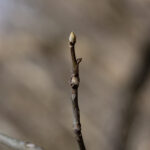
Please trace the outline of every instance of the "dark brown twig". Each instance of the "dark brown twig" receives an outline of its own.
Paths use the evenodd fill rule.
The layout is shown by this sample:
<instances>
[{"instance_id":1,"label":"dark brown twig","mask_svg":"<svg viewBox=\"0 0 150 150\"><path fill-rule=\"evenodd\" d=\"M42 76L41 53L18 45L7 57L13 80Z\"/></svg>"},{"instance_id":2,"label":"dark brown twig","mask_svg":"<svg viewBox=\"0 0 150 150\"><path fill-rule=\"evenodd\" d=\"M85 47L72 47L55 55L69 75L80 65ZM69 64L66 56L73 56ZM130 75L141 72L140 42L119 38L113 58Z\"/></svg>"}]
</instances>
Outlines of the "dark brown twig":
<instances>
[{"instance_id":1,"label":"dark brown twig","mask_svg":"<svg viewBox=\"0 0 150 150\"><path fill-rule=\"evenodd\" d=\"M79 64L82 60L82 58L76 58L75 51L76 36L75 35L72 31L69 38L69 44L71 53L72 63L72 72L70 84L72 89L72 96L71 96L73 111L73 127L75 135L79 148L79 150L86 150L83 139L81 130L80 115L79 107L78 102L78 89L80 80L79 77Z\"/></svg>"}]
</instances>

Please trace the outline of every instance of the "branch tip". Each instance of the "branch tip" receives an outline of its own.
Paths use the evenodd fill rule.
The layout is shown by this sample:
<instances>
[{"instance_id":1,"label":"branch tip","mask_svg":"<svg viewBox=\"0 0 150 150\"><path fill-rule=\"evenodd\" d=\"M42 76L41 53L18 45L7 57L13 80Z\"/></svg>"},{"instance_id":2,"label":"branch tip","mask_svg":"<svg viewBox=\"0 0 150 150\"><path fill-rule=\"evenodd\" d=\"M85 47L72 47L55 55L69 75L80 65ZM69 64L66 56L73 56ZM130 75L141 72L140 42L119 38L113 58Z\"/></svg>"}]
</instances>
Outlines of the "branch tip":
<instances>
[{"instance_id":1,"label":"branch tip","mask_svg":"<svg viewBox=\"0 0 150 150\"><path fill-rule=\"evenodd\" d=\"M70 46L69 44L71 54L72 64L72 73L70 83L72 90L71 98L73 111L73 129L75 134L76 140L78 144L79 148L79 150L86 150L86 149L82 135L81 128L80 117L80 113L78 101L78 89L80 80L79 75L79 64L82 60L82 58L76 58L75 49L76 37L74 33L75 32L71 32L70 36L69 37L69 42Z\"/></svg>"}]
</instances>

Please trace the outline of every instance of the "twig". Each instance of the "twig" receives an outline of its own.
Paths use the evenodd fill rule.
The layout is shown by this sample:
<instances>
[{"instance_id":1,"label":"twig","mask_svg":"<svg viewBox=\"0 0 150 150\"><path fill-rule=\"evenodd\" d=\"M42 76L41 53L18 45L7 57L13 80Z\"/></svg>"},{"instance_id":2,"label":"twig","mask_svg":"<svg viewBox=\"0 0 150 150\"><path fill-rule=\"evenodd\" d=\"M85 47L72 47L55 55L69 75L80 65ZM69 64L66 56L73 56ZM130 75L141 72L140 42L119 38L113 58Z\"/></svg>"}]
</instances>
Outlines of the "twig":
<instances>
[{"instance_id":1,"label":"twig","mask_svg":"<svg viewBox=\"0 0 150 150\"><path fill-rule=\"evenodd\" d=\"M71 53L72 63L72 72L70 84L72 89L72 96L71 96L73 112L73 127L75 135L79 148L79 150L86 150L83 139L81 130L80 115L79 107L78 102L78 89L80 80L79 77L79 63L81 62L82 58L80 58L76 59L75 50L76 37L74 33L72 31L69 38L69 45Z\"/></svg>"},{"instance_id":2,"label":"twig","mask_svg":"<svg viewBox=\"0 0 150 150\"><path fill-rule=\"evenodd\" d=\"M8 136L1 133L0 134L0 144L2 144L12 149L17 150L43 150L43 149L36 145L32 143L19 140L16 139Z\"/></svg>"}]
</instances>

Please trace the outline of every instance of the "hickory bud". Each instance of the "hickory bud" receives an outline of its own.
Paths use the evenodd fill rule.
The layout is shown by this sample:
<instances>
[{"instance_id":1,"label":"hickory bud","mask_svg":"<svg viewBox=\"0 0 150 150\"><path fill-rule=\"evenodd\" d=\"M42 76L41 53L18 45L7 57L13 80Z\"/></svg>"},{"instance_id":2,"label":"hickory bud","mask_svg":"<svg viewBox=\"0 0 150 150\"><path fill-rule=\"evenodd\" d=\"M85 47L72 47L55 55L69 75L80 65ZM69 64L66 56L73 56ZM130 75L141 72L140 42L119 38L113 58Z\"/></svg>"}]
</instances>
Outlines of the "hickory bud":
<instances>
[{"instance_id":1,"label":"hickory bud","mask_svg":"<svg viewBox=\"0 0 150 150\"><path fill-rule=\"evenodd\" d=\"M76 42L76 34L75 36L74 32L71 32L69 38L70 45L71 44L73 44L73 46Z\"/></svg>"}]
</instances>

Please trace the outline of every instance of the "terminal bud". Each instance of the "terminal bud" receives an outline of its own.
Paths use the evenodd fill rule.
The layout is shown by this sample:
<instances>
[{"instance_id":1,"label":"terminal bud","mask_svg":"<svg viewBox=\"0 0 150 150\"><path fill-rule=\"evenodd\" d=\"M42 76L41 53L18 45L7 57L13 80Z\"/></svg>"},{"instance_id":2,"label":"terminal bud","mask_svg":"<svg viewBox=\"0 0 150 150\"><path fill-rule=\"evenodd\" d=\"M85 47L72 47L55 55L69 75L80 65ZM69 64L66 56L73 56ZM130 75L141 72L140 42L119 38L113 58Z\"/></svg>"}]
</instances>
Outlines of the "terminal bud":
<instances>
[{"instance_id":1,"label":"terminal bud","mask_svg":"<svg viewBox=\"0 0 150 150\"><path fill-rule=\"evenodd\" d=\"M71 31L69 38L70 45L71 43L73 46L76 42L76 36L73 31L72 33Z\"/></svg>"}]
</instances>

